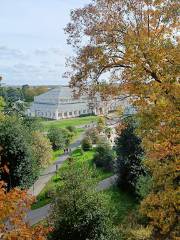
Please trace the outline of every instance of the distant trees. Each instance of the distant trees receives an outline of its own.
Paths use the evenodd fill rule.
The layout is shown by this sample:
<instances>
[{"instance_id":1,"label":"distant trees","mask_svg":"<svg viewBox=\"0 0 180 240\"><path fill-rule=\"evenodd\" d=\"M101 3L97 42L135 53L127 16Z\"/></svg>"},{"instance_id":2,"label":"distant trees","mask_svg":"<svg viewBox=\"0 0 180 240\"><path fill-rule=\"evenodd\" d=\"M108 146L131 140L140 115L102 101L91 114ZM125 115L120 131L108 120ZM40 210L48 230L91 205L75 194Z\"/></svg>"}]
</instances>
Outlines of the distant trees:
<instances>
[{"instance_id":1,"label":"distant trees","mask_svg":"<svg viewBox=\"0 0 180 240\"><path fill-rule=\"evenodd\" d=\"M72 160L69 164L67 171L62 174L63 183L61 187L58 189L56 197L54 198L53 209L52 214L50 220L52 227L54 227L54 231L51 235L51 239L56 240L70 240L74 239L83 240L89 239L90 240L118 240L113 232L113 228L110 221L110 217L108 212L103 194L96 191L96 185L91 178L91 174L86 167L79 168L75 167L75 165Z\"/></svg>"},{"instance_id":2,"label":"distant trees","mask_svg":"<svg viewBox=\"0 0 180 240\"><path fill-rule=\"evenodd\" d=\"M141 140L135 133L135 122L132 120L127 120L124 122L124 126L116 140L116 146L117 160L116 162L117 166L118 182L122 189L131 191L131 192L135 193L136 183L140 175L141 175L145 172L144 169L142 162L143 150L141 146Z\"/></svg>"},{"instance_id":3,"label":"distant trees","mask_svg":"<svg viewBox=\"0 0 180 240\"><path fill-rule=\"evenodd\" d=\"M28 85L23 85L22 87L22 91L24 99L27 102L32 102L34 100L34 96L35 96L39 95L48 91L48 88L44 86L34 87L32 87Z\"/></svg>"},{"instance_id":4,"label":"distant trees","mask_svg":"<svg viewBox=\"0 0 180 240\"><path fill-rule=\"evenodd\" d=\"M53 128L50 128L47 135L52 145L53 150L56 150L61 149L69 145L70 143L70 141L72 137L72 133L71 133L66 129L57 128L51 127Z\"/></svg>"}]
</instances>

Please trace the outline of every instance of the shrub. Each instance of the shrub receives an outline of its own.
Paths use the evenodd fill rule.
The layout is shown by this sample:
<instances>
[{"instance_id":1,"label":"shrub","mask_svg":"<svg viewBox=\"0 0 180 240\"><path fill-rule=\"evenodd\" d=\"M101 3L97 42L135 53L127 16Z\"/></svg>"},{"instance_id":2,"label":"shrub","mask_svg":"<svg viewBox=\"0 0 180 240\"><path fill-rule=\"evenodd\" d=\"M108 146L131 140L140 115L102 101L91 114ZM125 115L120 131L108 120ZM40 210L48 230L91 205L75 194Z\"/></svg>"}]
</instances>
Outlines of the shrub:
<instances>
[{"instance_id":1,"label":"shrub","mask_svg":"<svg viewBox=\"0 0 180 240\"><path fill-rule=\"evenodd\" d=\"M97 144L99 141L99 134L97 129L96 128L92 128L86 131L86 136L90 137L91 140L93 144Z\"/></svg>"},{"instance_id":2,"label":"shrub","mask_svg":"<svg viewBox=\"0 0 180 240\"><path fill-rule=\"evenodd\" d=\"M70 132L75 133L76 131L76 127L74 126L70 126L72 125L66 127L66 129Z\"/></svg>"},{"instance_id":3,"label":"shrub","mask_svg":"<svg viewBox=\"0 0 180 240\"><path fill-rule=\"evenodd\" d=\"M99 117L97 124L97 128L99 132L101 132L105 129L106 121L105 123L105 118L103 117Z\"/></svg>"},{"instance_id":4,"label":"shrub","mask_svg":"<svg viewBox=\"0 0 180 240\"><path fill-rule=\"evenodd\" d=\"M100 167L107 171L112 171L113 168L113 164L115 159L115 154L114 150L112 150L109 144L105 142L106 143L101 143L97 146L95 155L94 156L93 160L97 167Z\"/></svg>"},{"instance_id":5,"label":"shrub","mask_svg":"<svg viewBox=\"0 0 180 240\"><path fill-rule=\"evenodd\" d=\"M90 138L89 137L85 137L82 141L81 146L84 151L88 151L92 149L92 142Z\"/></svg>"}]
</instances>

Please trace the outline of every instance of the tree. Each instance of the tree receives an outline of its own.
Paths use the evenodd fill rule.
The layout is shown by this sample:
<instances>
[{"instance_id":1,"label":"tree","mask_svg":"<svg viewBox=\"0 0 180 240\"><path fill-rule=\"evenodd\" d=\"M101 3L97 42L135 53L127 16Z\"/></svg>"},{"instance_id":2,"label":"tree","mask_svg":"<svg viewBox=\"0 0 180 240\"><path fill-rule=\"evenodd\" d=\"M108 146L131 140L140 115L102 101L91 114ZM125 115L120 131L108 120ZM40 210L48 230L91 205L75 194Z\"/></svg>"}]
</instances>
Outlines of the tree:
<instances>
[{"instance_id":1,"label":"tree","mask_svg":"<svg viewBox=\"0 0 180 240\"><path fill-rule=\"evenodd\" d=\"M16 188L12 189L10 192L6 192L5 186L2 181L1 183L0 181L0 213L1 211L0 218L0 239L5 240L20 240L18 239L25 240L27 239L32 240L45 240L48 232L52 229L46 228L41 225L37 225L36 227L31 227L24 221L25 217L26 211L29 210L31 205L33 201L32 197L28 196L25 191L21 191L20 189Z\"/></svg>"},{"instance_id":2,"label":"tree","mask_svg":"<svg viewBox=\"0 0 180 240\"><path fill-rule=\"evenodd\" d=\"M118 182L120 187L125 190L129 190L130 192L135 193L136 184L138 179L140 175L145 174L145 169L142 163L143 150L141 146L141 140L135 133L135 124L134 122L130 120L126 120L124 124L125 124L116 140L116 146L117 160L116 162L117 166Z\"/></svg>"},{"instance_id":3,"label":"tree","mask_svg":"<svg viewBox=\"0 0 180 240\"><path fill-rule=\"evenodd\" d=\"M90 128L92 129L88 129L86 132L86 136L89 136L93 144L97 144L99 141L99 134L97 129L95 128Z\"/></svg>"},{"instance_id":4,"label":"tree","mask_svg":"<svg viewBox=\"0 0 180 240\"><path fill-rule=\"evenodd\" d=\"M115 158L115 154L114 150L112 150L111 146L106 142L100 142L96 148L96 152L94 156L93 160L97 167L100 167L107 171L112 171L113 169L114 162Z\"/></svg>"},{"instance_id":5,"label":"tree","mask_svg":"<svg viewBox=\"0 0 180 240\"><path fill-rule=\"evenodd\" d=\"M117 0L113 1L103 0L95 0L84 8L75 10L71 12L71 21L65 29L69 36L68 41L75 49L77 55L72 57L68 62L72 71L66 74L71 78L71 87L77 87L79 91L88 90L90 85L94 91L103 91L106 96L112 95L115 96L123 95L130 98L139 114L140 121L139 128L139 134L142 140L142 144L146 154L146 166L150 169L153 179L153 187L151 192L142 203L142 211L150 220L150 224L153 228L154 233L153 237L158 240L167 238L174 239L178 236L177 226L178 222L178 161L179 157L178 142L179 134L177 129L179 110L178 104L179 82L179 73L178 69L179 61L179 37L177 33L179 1L171 0L167 1L163 0L156 1L152 0L148 1L144 0ZM109 78L105 87L102 88L101 80L103 77L103 73L109 72Z\"/></svg>"},{"instance_id":6,"label":"tree","mask_svg":"<svg viewBox=\"0 0 180 240\"><path fill-rule=\"evenodd\" d=\"M83 240L89 239L89 240L118 239L112 235L113 229L110 222L108 210L106 209L106 205L103 194L96 192L96 186L91 177L91 174L87 168L83 166L82 168L76 167L72 159L68 162L69 166L68 169L62 175L63 182L62 186L58 189L56 197L54 199L52 215L51 214L50 222L54 230L51 236L52 240L70 240L74 239Z\"/></svg>"},{"instance_id":7,"label":"tree","mask_svg":"<svg viewBox=\"0 0 180 240\"><path fill-rule=\"evenodd\" d=\"M38 165L42 168L46 167L50 162L52 158L52 147L50 142L49 139L40 132L38 131L36 131L32 133L33 142L32 144L32 148L34 155L37 160Z\"/></svg>"},{"instance_id":8,"label":"tree","mask_svg":"<svg viewBox=\"0 0 180 240\"><path fill-rule=\"evenodd\" d=\"M105 129L105 121L104 117L100 117L98 118L97 127L98 131L101 132Z\"/></svg>"},{"instance_id":9,"label":"tree","mask_svg":"<svg viewBox=\"0 0 180 240\"><path fill-rule=\"evenodd\" d=\"M0 149L0 168L3 169L1 176L1 179L8 184L8 189L18 186L23 187L21 188L26 188L30 187L38 175L39 171L39 167L33 154L31 142L32 142L31 134L18 117L14 116L6 116L3 121L0 122L0 144L1 148ZM4 170L8 168L8 172Z\"/></svg>"},{"instance_id":10,"label":"tree","mask_svg":"<svg viewBox=\"0 0 180 240\"><path fill-rule=\"evenodd\" d=\"M0 112L4 109L5 105L6 105L4 100L3 97L0 96Z\"/></svg>"},{"instance_id":11,"label":"tree","mask_svg":"<svg viewBox=\"0 0 180 240\"><path fill-rule=\"evenodd\" d=\"M33 101L35 96L39 95L48 91L48 88L44 86L34 87L32 87L28 85L23 85L22 87L22 91L26 102L31 102Z\"/></svg>"},{"instance_id":12,"label":"tree","mask_svg":"<svg viewBox=\"0 0 180 240\"><path fill-rule=\"evenodd\" d=\"M67 126L66 128L69 132L74 133L76 132L76 127L71 125Z\"/></svg>"},{"instance_id":13,"label":"tree","mask_svg":"<svg viewBox=\"0 0 180 240\"><path fill-rule=\"evenodd\" d=\"M86 136L88 137L85 137L82 141L81 146L84 151L88 151L92 149L92 142L90 138L91 137Z\"/></svg>"},{"instance_id":14,"label":"tree","mask_svg":"<svg viewBox=\"0 0 180 240\"><path fill-rule=\"evenodd\" d=\"M50 128L48 132L48 135L47 135L52 145L52 148L55 150L61 149L69 145L70 143L70 141L72 137L72 135L68 130L59 128Z\"/></svg>"}]
</instances>

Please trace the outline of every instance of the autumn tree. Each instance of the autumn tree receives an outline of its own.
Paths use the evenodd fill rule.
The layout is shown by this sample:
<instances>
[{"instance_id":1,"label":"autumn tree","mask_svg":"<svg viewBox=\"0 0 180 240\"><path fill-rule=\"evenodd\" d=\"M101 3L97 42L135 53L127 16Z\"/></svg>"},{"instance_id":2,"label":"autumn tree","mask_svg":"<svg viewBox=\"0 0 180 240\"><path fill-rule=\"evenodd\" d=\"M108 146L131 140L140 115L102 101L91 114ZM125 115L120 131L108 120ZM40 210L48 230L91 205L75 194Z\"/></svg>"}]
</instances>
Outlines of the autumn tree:
<instances>
[{"instance_id":1,"label":"autumn tree","mask_svg":"<svg viewBox=\"0 0 180 240\"><path fill-rule=\"evenodd\" d=\"M71 21L67 26L65 31L68 35L68 43L72 45L75 50L76 55L69 59L68 64L71 67L72 71L66 74L71 78L70 86L75 87L81 92L87 90L104 92L108 99L109 95L118 96L122 94L129 97L136 108L139 115L139 134L142 139L142 144L146 154L146 165L150 170L154 180L152 191L142 203L142 211L150 220L150 224L153 228L153 233L152 237L155 239L174 239L177 237L178 209L178 201L177 197L178 189L178 179L179 149L178 145L179 133L177 128L179 112L178 102L179 82L178 84L179 74L179 41L177 32L178 20L179 1L171 0L148 0L115 0L111 1L107 0L95 0L83 8L71 11ZM103 75L108 76L108 80L102 89L101 79L103 79Z\"/></svg>"},{"instance_id":2,"label":"autumn tree","mask_svg":"<svg viewBox=\"0 0 180 240\"><path fill-rule=\"evenodd\" d=\"M52 147L50 142L49 139L40 132L38 131L34 131L32 134L32 139L33 143L32 144L32 148L34 155L37 160L37 164L42 168L46 167L50 162L52 158Z\"/></svg>"},{"instance_id":3,"label":"autumn tree","mask_svg":"<svg viewBox=\"0 0 180 240\"><path fill-rule=\"evenodd\" d=\"M10 192L6 192L5 184L2 182L0 182L0 235L0 239L5 240L28 240L26 239L33 240L45 240L47 235L50 230L50 228L46 228L40 225L38 225L35 227L30 227L28 223L25 220L25 216L28 210L30 210L30 207L33 201L34 201L32 197L28 196L25 191L21 191L20 189L16 188L12 189Z\"/></svg>"}]
</instances>

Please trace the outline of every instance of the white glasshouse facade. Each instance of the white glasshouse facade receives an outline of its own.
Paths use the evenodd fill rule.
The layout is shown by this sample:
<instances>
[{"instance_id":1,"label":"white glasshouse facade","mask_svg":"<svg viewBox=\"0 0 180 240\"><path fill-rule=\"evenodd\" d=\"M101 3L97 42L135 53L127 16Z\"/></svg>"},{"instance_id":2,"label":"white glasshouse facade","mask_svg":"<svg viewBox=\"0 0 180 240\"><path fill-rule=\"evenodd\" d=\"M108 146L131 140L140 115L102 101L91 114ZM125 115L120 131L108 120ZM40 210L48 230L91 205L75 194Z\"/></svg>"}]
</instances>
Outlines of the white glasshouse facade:
<instances>
[{"instance_id":1,"label":"white glasshouse facade","mask_svg":"<svg viewBox=\"0 0 180 240\"><path fill-rule=\"evenodd\" d=\"M101 101L100 97L96 97L96 99L94 102L90 101L90 100L87 94L85 97L85 95L78 98L74 98L73 92L72 89L67 86L59 86L47 92L35 97L33 102L27 113L29 116L44 117L42 118L53 119L57 119L70 118L77 117L83 115L90 114L94 113L95 115L99 115L108 113L110 111L115 110L117 106L117 102L113 100L111 101Z\"/></svg>"}]
</instances>

